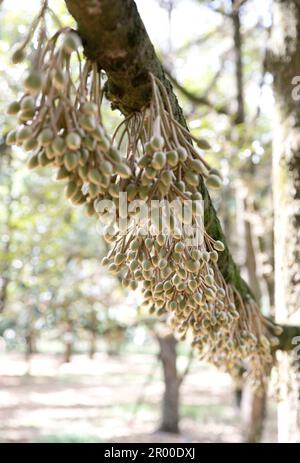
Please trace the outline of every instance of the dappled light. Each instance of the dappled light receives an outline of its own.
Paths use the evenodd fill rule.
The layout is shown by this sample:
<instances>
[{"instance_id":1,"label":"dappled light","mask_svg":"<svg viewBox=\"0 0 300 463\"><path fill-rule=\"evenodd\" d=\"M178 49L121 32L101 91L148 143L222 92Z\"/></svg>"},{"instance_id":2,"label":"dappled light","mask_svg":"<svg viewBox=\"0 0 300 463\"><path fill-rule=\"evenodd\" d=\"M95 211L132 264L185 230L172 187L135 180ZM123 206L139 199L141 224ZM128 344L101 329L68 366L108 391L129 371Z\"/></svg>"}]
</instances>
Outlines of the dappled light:
<instances>
[{"instance_id":1,"label":"dappled light","mask_svg":"<svg viewBox=\"0 0 300 463\"><path fill-rule=\"evenodd\" d=\"M10 354L5 361L1 361L1 392L0 396L1 410L1 441L16 442L57 442L61 441L76 442L108 441L115 442L240 442L241 436L237 429L239 420L238 413L234 406L234 398L229 377L203 364L193 366L182 388L182 399L181 403L182 415L181 436L171 436L156 431L160 399L163 387L159 369L146 388L144 401L135 412L135 401L142 390L145 377L148 373L153 358L140 353L134 354L122 353L120 358L112 359L106 355L98 353L93 361L82 355L75 355L70 364L61 364L61 358L42 355L34 355L30 362L30 375L27 363L15 354ZM184 363L185 359L180 357L180 363ZM136 395L132 394L133 386Z\"/></svg>"}]
</instances>

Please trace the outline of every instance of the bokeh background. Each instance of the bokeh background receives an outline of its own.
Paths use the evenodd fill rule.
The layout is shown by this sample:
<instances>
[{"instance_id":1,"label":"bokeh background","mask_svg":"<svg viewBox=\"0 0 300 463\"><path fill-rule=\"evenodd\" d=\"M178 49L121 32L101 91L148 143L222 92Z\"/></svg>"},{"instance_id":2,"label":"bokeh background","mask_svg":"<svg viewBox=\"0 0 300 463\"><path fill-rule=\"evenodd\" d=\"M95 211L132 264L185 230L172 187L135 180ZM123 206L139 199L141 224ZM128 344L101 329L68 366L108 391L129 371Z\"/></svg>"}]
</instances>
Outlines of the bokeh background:
<instances>
[{"instance_id":1,"label":"bokeh background","mask_svg":"<svg viewBox=\"0 0 300 463\"><path fill-rule=\"evenodd\" d=\"M97 232L95 219L87 219L81 209L76 209L66 202L61 184L54 181L54 171L28 171L25 166L26 154L17 148L9 149L0 138L0 442L239 442L245 440L244 407L239 403L239 385L226 374L193 357L189 342L177 342L165 327L141 308L141 294L122 289L118 279L107 275L100 263L107 246ZM245 278L250 284L265 314L272 314L274 301L271 169L271 149L273 114L272 78L263 65L271 21L270 1L249 0L241 3L237 22L231 16L232 1L172 0L136 0L142 19L171 80L193 133L209 140L213 150L207 155L212 166L220 169L225 179L222 194L215 195L214 200L232 251ZM23 37L39 6L39 1L5 0L0 3L0 125L3 135L11 128L14 121L5 115L5 106L20 94L25 65L11 66L10 49ZM262 441L276 442L276 372L270 387ZM180 433L168 433L163 425L167 398L163 391L169 381L178 381L179 399L167 402L174 410L174 430L179 423ZM64 24L73 25L72 19L65 9L63 0L52 0L51 4ZM111 111L108 102L104 108L107 127L114 128L120 116Z\"/></svg>"}]
</instances>

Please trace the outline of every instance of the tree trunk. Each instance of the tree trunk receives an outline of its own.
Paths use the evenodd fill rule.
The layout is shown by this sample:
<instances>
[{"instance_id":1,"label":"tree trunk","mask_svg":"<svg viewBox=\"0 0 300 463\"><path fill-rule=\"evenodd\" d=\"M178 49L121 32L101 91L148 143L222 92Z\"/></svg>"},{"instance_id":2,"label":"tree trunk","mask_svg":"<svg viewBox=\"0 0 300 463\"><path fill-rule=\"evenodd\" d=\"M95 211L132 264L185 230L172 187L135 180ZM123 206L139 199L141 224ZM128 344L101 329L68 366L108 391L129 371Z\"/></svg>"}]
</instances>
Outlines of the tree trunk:
<instances>
[{"instance_id":1,"label":"tree trunk","mask_svg":"<svg viewBox=\"0 0 300 463\"><path fill-rule=\"evenodd\" d=\"M95 331L91 331L90 334L90 346L89 355L90 359L93 359L97 350L97 333Z\"/></svg>"},{"instance_id":2,"label":"tree trunk","mask_svg":"<svg viewBox=\"0 0 300 463\"><path fill-rule=\"evenodd\" d=\"M264 422L266 413L266 391L265 389L259 392L253 392L251 384L248 383L244 384L242 400L241 407L242 412L243 432L243 438L246 443L255 443L260 442L262 437L263 427Z\"/></svg>"},{"instance_id":3,"label":"tree trunk","mask_svg":"<svg viewBox=\"0 0 300 463\"><path fill-rule=\"evenodd\" d=\"M4 244L3 255L3 264L1 265L0 288L0 314L4 311L7 303L8 293L8 288L11 279L10 275L11 265L11 258L10 256L12 239L14 230L12 223L12 219L13 211L12 207L14 202L14 199L12 195L13 183L13 179L11 175L7 175L8 183L7 202L6 206L7 214L6 218L5 223L6 232L9 238ZM12 164L12 152L10 148L6 145L4 140L5 151L6 155L2 157L0 165L0 169L4 171L5 168L8 174L11 168ZM2 152L3 146L3 142L0 142L0 148Z\"/></svg>"},{"instance_id":4,"label":"tree trunk","mask_svg":"<svg viewBox=\"0 0 300 463\"><path fill-rule=\"evenodd\" d=\"M25 349L25 358L26 362L29 362L33 353L35 353L36 349L35 348L35 337L33 332L31 331L30 331L26 334L25 339L26 346Z\"/></svg>"},{"instance_id":5,"label":"tree trunk","mask_svg":"<svg viewBox=\"0 0 300 463\"><path fill-rule=\"evenodd\" d=\"M241 24L240 17L240 0L232 0L232 9L233 33L234 49L235 57L235 67L236 89L236 100L237 106L236 111L235 122L237 125L245 122L244 88L243 81L242 46Z\"/></svg>"},{"instance_id":6,"label":"tree trunk","mask_svg":"<svg viewBox=\"0 0 300 463\"><path fill-rule=\"evenodd\" d=\"M261 303L262 296L262 292L260 280L258 276L257 253L259 249L255 249L255 238L253 229L253 225L247 217L249 213L248 207L249 207L247 200L244 197L244 210L245 230L246 252L246 265L248 276L248 280L251 288L257 301Z\"/></svg>"},{"instance_id":7,"label":"tree trunk","mask_svg":"<svg viewBox=\"0 0 300 463\"><path fill-rule=\"evenodd\" d=\"M235 382L235 396L237 405L241 407L242 432L244 442L255 443L260 441L262 437L263 427L266 411L266 405L267 393L266 389L258 392L254 391L248 381L243 378L244 371L241 367L238 377L234 378ZM242 260L247 273L247 277L255 297L257 301L261 301L261 295L262 295L260 283L257 273L256 250L254 246L254 238L253 227L248 217L249 209L249 205L244 193L238 201L240 205L240 227L242 235L241 239L243 246L243 253Z\"/></svg>"},{"instance_id":8,"label":"tree trunk","mask_svg":"<svg viewBox=\"0 0 300 463\"><path fill-rule=\"evenodd\" d=\"M276 108L276 120L274 130L273 165L274 210L275 268L275 296L276 318L279 323L299 323L300 319L299 307L300 291L300 141L299 77L295 82L294 77L300 76L300 3L296 0L285 1L281 0L275 0L273 6L273 27L268 64L274 78L274 89ZM296 384L293 380L293 372L286 354L280 352L280 402L278 408L278 432L279 442L293 442L297 439L296 434L295 402Z\"/></svg>"},{"instance_id":9,"label":"tree trunk","mask_svg":"<svg viewBox=\"0 0 300 463\"><path fill-rule=\"evenodd\" d=\"M234 378L235 396L237 406L241 408L242 432L244 442L256 443L260 441L262 436L264 422L266 411L266 390L259 392L254 392L249 383L243 376L245 372L242 367ZM252 224L248 217L249 213L249 205L246 196L246 192L240 184L236 192L236 198L238 210L237 212L238 220L239 240L241 248L241 253L240 260L247 273L247 277L255 297L257 301L261 301L261 297L262 293L257 271L256 250L254 244L254 234Z\"/></svg>"},{"instance_id":10,"label":"tree trunk","mask_svg":"<svg viewBox=\"0 0 300 463\"><path fill-rule=\"evenodd\" d=\"M177 370L176 361L177 356L176 349L177 342L173 335L170 334L165 336L157 336L160 348L160 358L162 363L165 388L162 403L162 413L160 431L172 433L179 433L179 389L180 383Z\"/></svg>"},{"instance_id":11,"label":"tree trunk","mask_svg":"<svg viewBox=\"0 0 300 463\"><path fill-rule=\"evenodd\" d=\"M269 240L269 245L267 248L266 243L265 236L257 236L257 248L261 254L268 254L268 262L272 269L274 269L274 227L273 225L274 219L272 215L271 229L268 228L267 237L268 242ZM262 271L264 278L264 285L267 291L268 302L269 312L270 316L274 317L274 309L275 304L274 295L275 291L274 284L274 272L269 270L267 273ZM259 201L254 201L252 206L255 213L259 211L260 207L259 205Z\"/></svg>"},{"instance_id":12,"label":"tree trunk","mask_svg":"<svg viewBox=\"0 0 300 463\"><path fill-rule=\"evenodd\" d=\"M98 325L97 312L93 309L91 310L90 319L90 344L89 355L90 359L93 359L95 354L97 350L97 323Z\"/></svg>"},{"instance_id":13,"label":"tree trunk","mask_svg":"<svg viewBox=\"0 0 300 463\"><path fill-rule=\"evenodd\" d=\"M260 395L252 390L251 386L242 378L243 370L241 367L240 372L240 377L235 379L235 395L237 403L241 408L243 438L245 442L258 442L261 438L261 434L263 429L264 413L266 405L266 398L265 391ZM232 0L232 15L233 36L235 59L236 101L236 114L234 122L237 126L245 123L244 79L243 66L243 41L241 31L240 4L239 0ZM251 225L247 218L247 202L246 198L243 194L239 199L241 211L240 225L241 227L243 247L244 254L243 259L243 265L245 265L248 276L248 283L257 302L260 302L261 297L260 284L257 275L257 269L255 252L253 244L253 239Z\"/></svg>"},{"instance_id":14,"label":"tree trunk","mask_svg":"<svg viewBox=\"0 0 300 463\"><path fill-rule=\"evenodd\" d=\"M25 359L27 362L31 362L30 361L32 354L36 352L36 332L34 328L34 309L32 306L28 305L26 309L26 315L27 317L25 329Z\"/></svg>"},{"instance_id":15,"label":"tree trunk","mask_svg":"<svg viewBox=\"0 0 300 463\"><path fill-rule=\"evenodd\" d=\"M64 355L64 363L70 363L72 359L73 349L73 343L74 341L73 336L73 332L72 325L73 324L69 323L64 334L64 344L65 348Z\"/></svg>"},{"instance_id":16,"label":"tree trunk","mask_svg":"<svg viewBox=\"0 0 300 463\"><path fill-rule=\"evenodd\" d=\"M72 343L70 342L66 342L65 346L64 363L70 363L72 358Z\"/></svg>"}]
</instances>

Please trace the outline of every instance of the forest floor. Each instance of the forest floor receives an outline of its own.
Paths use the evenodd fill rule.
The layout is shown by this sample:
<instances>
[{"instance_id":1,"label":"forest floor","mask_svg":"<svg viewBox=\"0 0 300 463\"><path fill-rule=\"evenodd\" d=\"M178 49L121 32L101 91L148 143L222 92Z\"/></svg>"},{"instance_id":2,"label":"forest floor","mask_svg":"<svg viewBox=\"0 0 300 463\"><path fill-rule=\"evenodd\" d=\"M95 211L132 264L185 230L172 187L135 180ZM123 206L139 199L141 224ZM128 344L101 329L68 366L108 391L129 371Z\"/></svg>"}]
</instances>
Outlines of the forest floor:
<instances>
[{"instance_id":1,"label":"forest floor","mask_svg":"<svg viewBox=\"0 0 300 463\"><path fill-rule=\"evenodd\" d=\"M19 354L2 354L0 358L0 442L135 442L158 443L176 442L180 443L201 442L238 442L242 441L239 413L235 405L231 381L228 376L207 365L195 361L181 389L181 434L177 436L156 432L159 423L160 401L163 389L160 366L157 367L151 382L144 386L156 359L152 355L134 354L122 354L116 357L109 357L105 354L98 353L93 361L84 355L75 355L71 363L63 364L59 356L51 356L39 354L32 357L29 367ZM268 414L264 442L275 442L275 405L270 401L268 405ZM144 397L136 412L134 412L136 402L143 392ZM185 359L180 357L179 366L183 371Z\"/></svg>"}]
</instances>

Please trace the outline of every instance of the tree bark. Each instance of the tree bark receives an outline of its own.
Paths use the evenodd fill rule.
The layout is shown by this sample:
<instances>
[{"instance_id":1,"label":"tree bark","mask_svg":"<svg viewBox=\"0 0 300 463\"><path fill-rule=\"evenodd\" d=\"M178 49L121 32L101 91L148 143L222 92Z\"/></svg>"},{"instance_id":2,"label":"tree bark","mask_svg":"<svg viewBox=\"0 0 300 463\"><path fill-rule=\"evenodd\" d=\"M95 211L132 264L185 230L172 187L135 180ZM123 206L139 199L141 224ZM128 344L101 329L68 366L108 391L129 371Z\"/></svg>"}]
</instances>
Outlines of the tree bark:
<instances>
[{"instance_id":1,"label":"tree bark","mask_svg":"<svg viewBox=\"0 0 300 463\"><path fill-rule=\"evenodd\" d=\"M300 75L300 2L296 0L285 1L281 0L275 0L273 6L273 28L268 60L268 65L274 77L274 91L276 107L276 120L274 129L273 170L274 207L275 269L275 296L276 318L279 323L290 323L294 320L299 323L300 315L299 311L300 289L300 143L300 110L298 98L293 89L293 78ZM280 404L278 410L278 429L280 442L293 442L295 438L296 425L293 413L289 413L295 405L293 398L296 386L292 380L292 372L288 364L288 359L281 356L280 362L281 383L282 387Z\"/></svg>"},{"instance_id":2,"label":"tree bark","mask_svg":"<svg viewBox=\"0 0 300 463\"><path fill-rule=\"evenodd\" d=\"M162 401L162 413L160 431L172 433L179 433L179 393L180 381L178 375L176 361L177 356L176 349L177 342L173 335L170 334L165 336L157 336L160 348L160 358L162 363L165 389Z\"/></svg>"}]
</instances>

